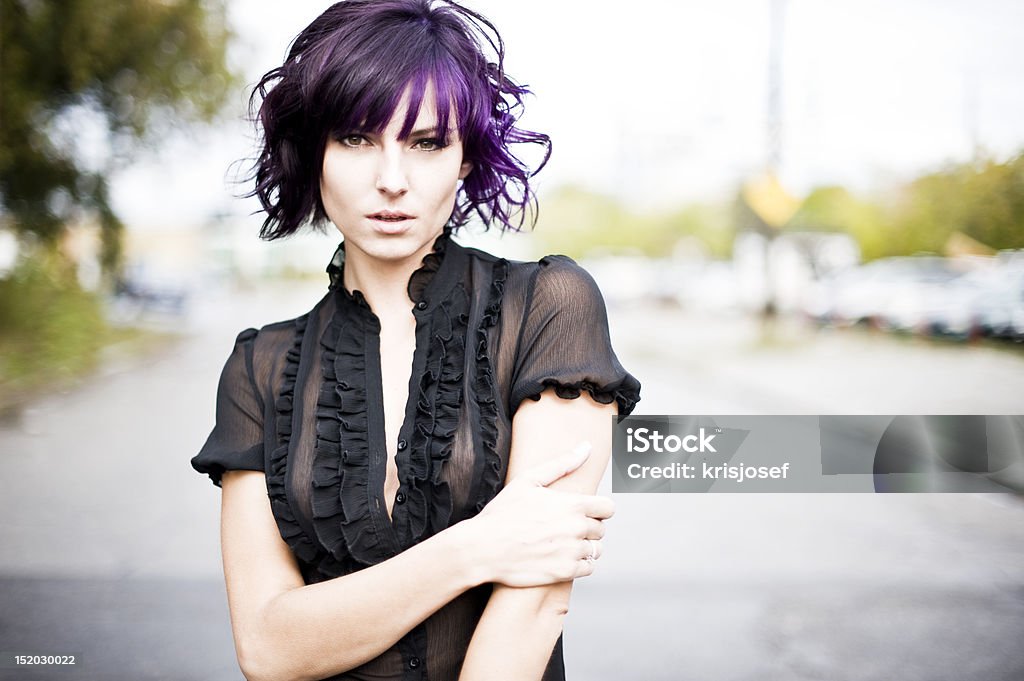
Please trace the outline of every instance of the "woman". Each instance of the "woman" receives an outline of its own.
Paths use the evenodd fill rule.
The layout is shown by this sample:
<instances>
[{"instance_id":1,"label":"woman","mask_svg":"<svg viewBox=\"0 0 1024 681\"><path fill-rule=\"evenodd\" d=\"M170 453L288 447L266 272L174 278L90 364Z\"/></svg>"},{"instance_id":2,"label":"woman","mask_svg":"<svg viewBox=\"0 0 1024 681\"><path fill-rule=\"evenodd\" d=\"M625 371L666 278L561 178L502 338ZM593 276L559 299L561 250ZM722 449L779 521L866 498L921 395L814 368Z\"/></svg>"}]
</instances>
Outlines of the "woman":
<instances>
[{"instance_id":1,"label":"woman","mask_svg":"<svg viewBox=\"0 0 1024 681\"><path fill-rule=\"evenodd\" d=\"M457 5L426 0L347 0L331 7L298 36L284 65L268 73L257 88L264 145L255 170L256 192L268 214L261 235L271 239L294 233L305 221L334 223L344 238L330 266L330 291L307 315L240 334L218 385L217 424L192 465L222 487L222 549L234 638L241 667L249 679L563 679L560 635L572 579L591 574L612 502L592 495L609 460L611 415L630 412L639 397L639 383L621 368L610 346L604 304L592 278L568 258L553 255L536 263L509 262L455 243L449 236L474 213L490 226L509 228L531 199L527 170L508 149L515 141L548 145L547 137L515 127L522 89L502 74L502 42L487 20ZM494 48L497 63L487 63L480 44Z\"/></svg>"}]
</instances>

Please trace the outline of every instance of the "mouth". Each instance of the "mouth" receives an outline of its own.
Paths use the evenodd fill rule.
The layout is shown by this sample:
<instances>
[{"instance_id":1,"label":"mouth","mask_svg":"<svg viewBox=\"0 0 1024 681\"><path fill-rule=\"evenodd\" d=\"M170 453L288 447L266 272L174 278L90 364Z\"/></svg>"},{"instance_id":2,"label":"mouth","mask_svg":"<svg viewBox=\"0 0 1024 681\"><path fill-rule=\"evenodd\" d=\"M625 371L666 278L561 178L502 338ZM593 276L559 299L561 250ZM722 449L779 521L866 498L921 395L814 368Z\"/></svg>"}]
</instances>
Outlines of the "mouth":
<instances>
[{"instance_id":1,"label":"mouth","mask_svg":"<svg viewBox=\"0 0 1024 681\"><path fill-rule=\"evenodd\" d=\"M367 216L371 219L383 222L392 223L402 222L413 218L415 217L398 211L390 211L387 210L374 213Z\"/></svg>"}]
</instances>

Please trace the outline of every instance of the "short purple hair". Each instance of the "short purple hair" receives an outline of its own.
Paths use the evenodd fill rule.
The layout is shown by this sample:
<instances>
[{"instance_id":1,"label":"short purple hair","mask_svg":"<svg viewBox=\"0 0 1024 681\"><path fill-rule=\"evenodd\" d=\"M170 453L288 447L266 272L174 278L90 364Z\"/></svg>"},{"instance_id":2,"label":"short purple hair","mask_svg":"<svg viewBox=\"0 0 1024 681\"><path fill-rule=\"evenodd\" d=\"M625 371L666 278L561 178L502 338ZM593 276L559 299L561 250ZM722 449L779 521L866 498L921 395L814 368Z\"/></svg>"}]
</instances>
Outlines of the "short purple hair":
<instances>
[{"instance_id":1,"label":"short purple hair","mask_svg":"<svg viewBox=\"0 0 1024 681\"><path fill-rule=\"evenodd\" d=\"M503 71L504 43L488 19L454 2L429 0L344 0L331 6L295 38L283 65L266 73L253 91L249 105L254 111L259 97L257 125L262 128L262 146L251 175L256 187L248 196L257 196L267 215L259 236L268 240L289 236L308 221L320 228L328 220L319 192L325 146L332 137L355 131L380 133L387 125L408 88L411 98L400 135L403 140L410 134L429 83L436 93L439 134L447 138L450 117L454 114L466 161L474 167L461 184L448 227L460 227L475 213L487 227L521 230L529 205L535 205L535 197L528 180L546 164L552 147L548 136L516 127L528 89L515 83ZM545 151L537 170L532 170L509 151L511 143L538 143ZM496 59L489 61L483 52L485 44Z\"/></svg>"}]
</instances>

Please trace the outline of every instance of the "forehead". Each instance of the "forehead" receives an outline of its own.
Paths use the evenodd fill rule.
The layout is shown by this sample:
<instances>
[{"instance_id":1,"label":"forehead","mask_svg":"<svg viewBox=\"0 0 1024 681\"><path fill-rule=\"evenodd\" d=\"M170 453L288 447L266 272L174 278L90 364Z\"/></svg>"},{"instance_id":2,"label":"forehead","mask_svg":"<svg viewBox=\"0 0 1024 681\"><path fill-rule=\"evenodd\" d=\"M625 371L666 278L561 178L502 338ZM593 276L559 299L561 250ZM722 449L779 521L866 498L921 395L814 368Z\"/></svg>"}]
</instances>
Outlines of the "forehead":
<instances>
[{"instance_id":1,"label":"forehead","mask_svg":"<svg viewBox=\"0 0 1024 681\"><path fill-rule=\"evenodd\" d=\"M437 90L430 81L424 87L418 90L414 84L407 85L393 106L382 107L375 111L369 111L356 128L377 134L386 134L403 140L409 137L413 132L434 131L447 141L461 138L457 125L458 114L455 103L451 102L439 112Z\"/></svg>"},{"instance_id":2,"label":"forehead","mask_svg":"<svg viewBox=\"0 0 1024 681\"><path fill-rule=\"evenodd\" d=\"M436 90L431 82L423 91L417 103L412 84L407 86L387 122L387 127L397 126L402 127L411 116L412 120L412 128L419 129L436 125L438 117ZM416 106L416 111L410 111L410 106Z\"/></svg>"},{"instance_id":3,"label":"forehead","mask_svg":"<svg viewBox=\"0 0 1024 681\"><path fill-rule=\"evenodd\" d=\"M460 117L458 112L462 98L447 85L445 79L425 70L404 80L385 78L381 81L347 92L336 90L329 95L324 103L328 111L333 111L328 120L324 134L342 134L354 131L363 131L381 134L386 130L404 141L414 130L437 128L448 140L453 133L461 138L460 131L454 129Z\"/></svg>"}]
</instances>

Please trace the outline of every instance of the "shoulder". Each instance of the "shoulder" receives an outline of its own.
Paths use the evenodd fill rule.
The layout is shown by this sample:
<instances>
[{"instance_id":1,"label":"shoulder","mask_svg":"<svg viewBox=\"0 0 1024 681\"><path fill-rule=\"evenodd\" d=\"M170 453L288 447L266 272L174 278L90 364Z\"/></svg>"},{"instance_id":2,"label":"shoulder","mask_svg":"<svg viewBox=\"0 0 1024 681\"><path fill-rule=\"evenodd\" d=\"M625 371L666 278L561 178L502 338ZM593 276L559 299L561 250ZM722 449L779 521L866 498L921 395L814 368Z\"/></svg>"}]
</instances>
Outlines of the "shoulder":
<instances>
[{"instance_id":1,"label":"shoulder","mask_svg":"<svg viewBox=\"0 0 1024 681\"><path fill-rule=\"evenodd\" d=\"M475 248L460 246L470 262L482 269L490 269L497 265L501 265L501 273L495 276L501 277L505 303L510 302L510 298L521 302L527 308L539 305L546 307L553 305L557 307L604 306L603 298L597 283L589 272L569 256L560 254L549 254L535 261L508 260Z\"/></svg>"},{"instance_id":2,"label":"shoulder","mask_svg":"<svg viewBox=\"0 0 1024 681\"><path fill-rule=\"evenodd\" d=\"M453 241L454 248L462 252L469 261L477 265L488 266L503 263L507 266L509 278L527 280L537 277L542 271L544 278L578 279L589 282L594 281L587 271L569 256L560 254L549 254L535 261L523 261L506 259L474 247L466 246Z\"/></svg>"},{"instance_id":3,"label":"shoulder","mask_svg":"<svg viewBox=\"0 0 1024 681\"><path fill-rule=\"evenodd\" d=\"M301 340L308 320L319 308L323 300L309 312L300 316L267 324L257 328L246 328L237 334L229 363L239 365L239 372L243 366L253 384L269 390L268 381L280 372L283 364L291 358Z\"/></svg>"},{"instance_id":4,"label":"shoulder","mask_svg":"<svg viewBox=\"0 0 1024 681\"><path fill-rule=\"evenodd\" d=\"M596 282L590 273L569 256L556 254L546 256L535 262L517 262L512 267L524 281L528 297L533 304L545 304L545 302L561 307L603 305L603 298Z\"/></svg>"},{"instance_id":5,"label":"shoulder","mask_svg":"<svg viewBox=\"0 0 1024 681\"><path fill-rule=\"evenodd\" d=\"M247 328L239 332L234 340L233 355L246 355L251 358L255 354L273 353L274 349L287 344L293 339L296 326L296 321L303 318L297 318L292 320L288 320L265 325L259 328Z\"/></svg>"},{"instance_id":6,"label":"shoulder","mask_svg":"<svg viewBox=\"0 0 1024 681\"><path fill-rule=\"evenodd\" d=\"M254 332L253 342L255 346L261 350L266 350L289 345L293 340L296 332L296 328L303 325L307 315L303 315L293 319L280 321L264 325L257 330L249 330Z\"/></svg>"},{"instance_id":7,"label":"shoulder","mask_svg":"<svg viewBox=\"0 0 1024 681\"><path fill-rule=\"evenodd\" d=\"M330 297L328 293L310 311L294 318L269 323L258 328L249 328L240 332L236 339L236 346L243 344L249 344L257 354L263 354L276 355L287 350L295 341L296 337L300 336L310 317L315 315Z\"/></svg>"}]
</instances>

